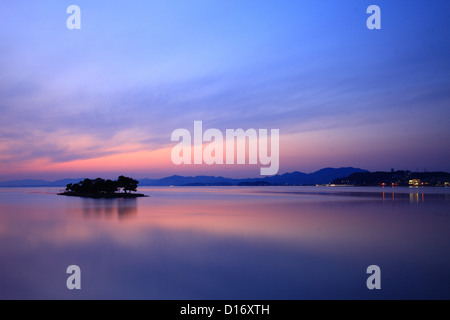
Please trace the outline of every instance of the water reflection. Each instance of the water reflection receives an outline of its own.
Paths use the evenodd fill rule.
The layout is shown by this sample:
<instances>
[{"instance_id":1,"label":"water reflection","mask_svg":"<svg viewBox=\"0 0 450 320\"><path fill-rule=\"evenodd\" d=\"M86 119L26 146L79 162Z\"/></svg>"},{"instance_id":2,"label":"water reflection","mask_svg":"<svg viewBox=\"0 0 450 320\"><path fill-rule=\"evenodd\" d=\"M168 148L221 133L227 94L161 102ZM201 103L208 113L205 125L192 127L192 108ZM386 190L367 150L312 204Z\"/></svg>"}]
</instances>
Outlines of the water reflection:
<instances>
[{"instance_id":1,"label":"water reflection","mask_svg":"<svg viewBox=\"0 0 450 320\"><path fill-rule=\"evenodd\" d=\"M410 196L410 203L421 203L425 202L425 197L424 193L418 194L420 193L411 193Z\"/></svg>"},{"instance_id":2,"label":"water reflection","mask_svg":"<svg viewBox=\"0 0 450 320\"><path fill-rule=\"evenodd\" d=\"M82 198L82 210L84 218L93 219L117 219L121 220L128 219L135 217L137 213L137 199L92 199Z\"/></svg>"},{"instance_id":3,"label":"water reflection","mask_svg":"<svg viewBox=\"0 0 450 320\"><path fill-rule=\"evenodd\" d=\"M147 192L152 198L128 199L86 199L45 194L0 192L0 299L75 299L244 299L401 299L448 299L450 233L449 194L435 195L426 190L410 194L387 188L368 192L367 188L359 190L300 188L153 188ZM386 284L381 292L374 293L366 288L366 267L375 263L384 270L382 282ZM78 264L83 271L83 290L74 293L65 288L67 265Z\"/></svg>"},{"instance_id":4,"label":"water reflection","mask_svg":"<svg viewBox=\"0 0 450 320\"><path fill-rule=\"evenodd\" d=\"M372 191L360 191L365 189L363 188L357 188L359 189L354 191L348 190L338 190L327 188L329 189L318 189L317 191L303 190L278 190L274 189L270 190L255 190L255 192L266 194L281 194L318 196L334 200L338 198L344 199L349 198L358 198L362 200L371 199L377 200L381 199L383 203L392 202L409 202L414 203L425 202L425 200L435 202L450 202L450 193L438 193L428 192L433 190L412 190L395 188L384 190L384 188L379 189L375 189Z\"/></svg>"}]
</instances>

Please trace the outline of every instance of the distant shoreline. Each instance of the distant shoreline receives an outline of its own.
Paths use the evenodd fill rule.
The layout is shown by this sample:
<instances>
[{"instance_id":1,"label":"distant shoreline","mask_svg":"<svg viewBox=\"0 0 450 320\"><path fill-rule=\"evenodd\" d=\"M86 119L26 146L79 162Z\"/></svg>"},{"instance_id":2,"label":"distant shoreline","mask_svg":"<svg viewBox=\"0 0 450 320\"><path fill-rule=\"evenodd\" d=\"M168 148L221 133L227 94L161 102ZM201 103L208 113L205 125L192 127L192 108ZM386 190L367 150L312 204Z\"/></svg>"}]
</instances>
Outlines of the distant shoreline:
<instances>
[{"instance_id":1,"label":"distant shoreline","mask_svg":"<svg viewBox=\"0 0 450 320\"><path fill-rule=\"evenodd\" d=\"M450 187L450 173L444 172L414 172L401 170L386 172L370 172L364 169L349 167L344 167L340 168L325 168L312 173L304 173L296 171L273 176L254 178L228 178L220 176L172 176L160 179L143 179L137 180L140 187L189 186L311 186L324 185L383 186L417 186ZM17 180L0 182L0 187L6 187L10 188L21 187L61 187L69 185L79 184L83 179L65 179L52 182L43 180ZM108 192L112 192L112 190L102 190Z\"/></svg>"},{"instance_id":2,"label":"distant shoreline","mask_svg":"<svg viewBox=\"0 0 450 320\"><path fill-rule=\"evenodd\" d=\"M128 199L132 199L144 197L149 197L149 196L142 194L120 193L114 193L94 194L82 193L68 192L65 192L61 193L56 194L62 196L80 197L84 198L105 199L115 199L119 198Z\"/></svg>"}]
</instances>

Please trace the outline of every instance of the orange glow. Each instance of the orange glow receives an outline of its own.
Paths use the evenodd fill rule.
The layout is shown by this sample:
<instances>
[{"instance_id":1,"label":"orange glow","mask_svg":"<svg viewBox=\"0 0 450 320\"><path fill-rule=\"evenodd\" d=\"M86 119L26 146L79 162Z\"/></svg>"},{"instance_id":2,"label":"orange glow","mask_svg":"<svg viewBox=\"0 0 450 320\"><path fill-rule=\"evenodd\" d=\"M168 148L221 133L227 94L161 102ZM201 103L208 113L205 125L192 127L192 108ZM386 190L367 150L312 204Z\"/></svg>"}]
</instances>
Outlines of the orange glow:
<instances>
[{"instance_id":1,"label":"orange glow","mask_svg":"<svg viewBox=\"0 0 450 320\"><path fill-rule=\"evenodd\" d=\"M126 153L121 153L98 158L59 163L52 163L42 167L42 171L53 172L59 172L63 171L74 172L93 172L101 170L102 171L116 171L120 172L133 170L134 171L145 171L145 170L162 168L167 166L168 158L170 161L170 153L171 149L166 148L153 151L141 151Z\"/></svg>"}]
</instances>

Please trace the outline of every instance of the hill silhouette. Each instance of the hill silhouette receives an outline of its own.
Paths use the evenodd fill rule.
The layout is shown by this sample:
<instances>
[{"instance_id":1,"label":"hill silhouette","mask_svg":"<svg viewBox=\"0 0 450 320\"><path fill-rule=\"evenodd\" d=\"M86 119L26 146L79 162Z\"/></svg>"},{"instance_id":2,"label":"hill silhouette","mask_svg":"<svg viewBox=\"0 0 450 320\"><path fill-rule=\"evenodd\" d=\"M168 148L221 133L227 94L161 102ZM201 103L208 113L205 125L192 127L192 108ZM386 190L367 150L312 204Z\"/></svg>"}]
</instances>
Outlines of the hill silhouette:
<instances>
[{"instance_id":1,"label":"hill silhouette","mask_svg":"<svg viewBox=\"0 0 450 320\"><path fill-rule=\"evenodd\" d=\"M352 174L347 177L339 178L332 181L332 184L341 185L368 186L387 186L391 185L398 186L450 186L450 173L442 172L415 172L400 170L399 171L383 172L357 172Z\"/></svg>"},{"instance_id":2,"label":"hill silhouette","mask_svg":"<svg viewBox=\"0 0 450 320\"><path fill-rule=\"evenodd\" d=\"M252 178L236 179L219 176L191 176L191 177L175 175L159 179L139 179L139 186L223 186L252 185L290 185L294 186L307 185L326 184L330 183L334 180L340 178L347 177L354 173L370 172L364 169L349 167L342 168L325 168L312 173L294 172L260 178ZM80 178L78 179L65 179L52 182L41 180L19 180L0 182L0 187L65 187L68 183L76 184L86 179Z\"/></svg>"},{"instance_id":3,"label":"hill silhouette","mask_svg":"<svg viewBox=\"0 0 450 320\"><path fill-rule=\"evenodd\" d=\"M287 185L296 186L305 185L327 184L335 179L345 177L356 172L369 172L366 170L350 167L346 167L342 168L325 168L309 174L296 171L295 172L261 178L254 178L238 179L226 178L221 176L217 177L211 176L201 176L187 177L175 175L161 179L140 179L140 185L145 186L199 186L230 185L234 186L241 185L276 185L274 186Z\"/></svg>"}]
</instances>

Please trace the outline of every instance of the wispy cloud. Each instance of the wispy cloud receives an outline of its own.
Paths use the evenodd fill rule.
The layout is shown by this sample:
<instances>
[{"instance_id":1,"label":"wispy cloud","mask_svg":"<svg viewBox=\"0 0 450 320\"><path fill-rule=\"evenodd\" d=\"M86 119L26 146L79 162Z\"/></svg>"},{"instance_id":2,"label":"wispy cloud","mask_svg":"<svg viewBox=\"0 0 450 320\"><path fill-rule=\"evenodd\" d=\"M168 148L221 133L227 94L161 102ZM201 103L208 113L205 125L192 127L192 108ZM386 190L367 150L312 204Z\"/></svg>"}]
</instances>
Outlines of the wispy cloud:
<instances>
[{"instance_id":1,"label":"wispy cloud","mask_svg":"<svg viewBox=\"0 0 450 320\"><path fill-rule=\"evenodd\" d=\"M0 32L0 161L4 171L21 163L33 162L60 163L132 153L158 151L170 147L170 133L177 128L191 128L195 120L202 120L205 126L223 130L229 128L276 128L291 141L308 137L327 150L325 131L349 140L349 130L359 139L357 152L369 153L373 145L363 143L368 133L396 137L406 146L397 155L412 154L418 146L398 134L399 129L421 128L421 141L438 152L443 146L435 140L450 134L450 129L444 120L449 117L450 44L446 31L445 1L424 7L417 1L410 1L410 11L396 3L380 0L386 17L381 31L369 32L365 26L365 8L360 4L349 2L323 1L319 4L288 0L279 2L249 0L220 2L200 1L194 5L188 1L151 2L147 1L109 5L88 1L80 1L83 11L83 28L77 33L65 29L65 7L60 1L34 2L1 2L0 19L7 32ZM442 167L448 167L449 150L442 154ZM377 141L379 149L394 152L381 141ZM355 154L347 157L350 163ZM338 157L335 152L327 157Z\"/></svg>"}]
</instances>

